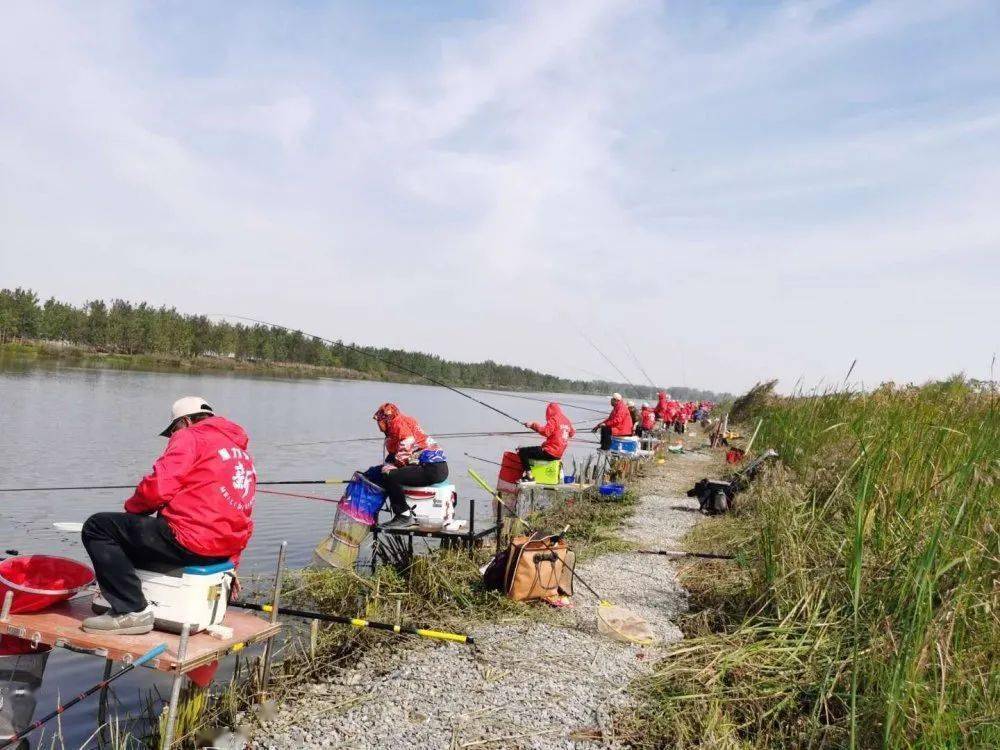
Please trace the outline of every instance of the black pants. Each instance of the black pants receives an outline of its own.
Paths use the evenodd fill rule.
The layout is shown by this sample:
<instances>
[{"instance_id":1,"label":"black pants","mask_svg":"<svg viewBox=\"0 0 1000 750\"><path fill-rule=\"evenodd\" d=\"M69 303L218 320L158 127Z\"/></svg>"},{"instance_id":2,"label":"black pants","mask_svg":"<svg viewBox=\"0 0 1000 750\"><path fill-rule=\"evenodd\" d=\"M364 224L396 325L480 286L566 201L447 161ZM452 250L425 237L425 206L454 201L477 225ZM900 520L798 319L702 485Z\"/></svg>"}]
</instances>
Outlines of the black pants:
<instances>
[{"instance_id":1,"label":"black pants","mask_svg":"<svg viewBox=\"0 0 1000 750\"><path fill-rule=\"evenodd\" d=\"M177 542L166 520L161 517L120 512L102 512L90 516L84 524L81 533L82 541L94 565L95 575L101 591L115 614L121 614L142 611L147 605L135 568L157 563L180 566L195 565L209 565L227 561L228 557L208 557L191 552Z\"/></svg>"},{"instance_id":2,"label":"black pants","mask_svg":"<svg viewBox=\"0 0 1000 750\"><path fill-rule=\"evenodd\" d=\"M610 450L611 446L612 432L612 428L608 426L601 426L600 431L600 450Z\"/></svg>"},{"instance_id":3,"label":"black pants","mask_svg":"<svg viewBox=\"0 0 1000 750\"><path fill-rule=\"evenodd\" d=\"M432 485L445 481L449 475L447 461L438 463L410 465L382 474L377 483L386 490L392 511L396 515L408 511L409 507L406 502L403 487L420 487Z\"/></svg>"},{"instance_id":4,"label":"black pants","mask_svg":"<svg viewBox=\"0 0 1000 750\"><path fill-rule=\"evenodd\" d=\"M517 450L522 466L525 471L529 470L531 460L542 461L553 461L558 459L547 452L540 446L532 446L528 447L519 447Z\"/></svg>"},{"instance_id":5,"label":"black pants","mask_svg":"<svg viewBox=\"0 0 1000 750\"><path fill-rule=\"evenodd\" d=\"M640 437L644 436L645 430L641 424L636 424L634 430L635 436Z\"/></svg>"}]
</instances>

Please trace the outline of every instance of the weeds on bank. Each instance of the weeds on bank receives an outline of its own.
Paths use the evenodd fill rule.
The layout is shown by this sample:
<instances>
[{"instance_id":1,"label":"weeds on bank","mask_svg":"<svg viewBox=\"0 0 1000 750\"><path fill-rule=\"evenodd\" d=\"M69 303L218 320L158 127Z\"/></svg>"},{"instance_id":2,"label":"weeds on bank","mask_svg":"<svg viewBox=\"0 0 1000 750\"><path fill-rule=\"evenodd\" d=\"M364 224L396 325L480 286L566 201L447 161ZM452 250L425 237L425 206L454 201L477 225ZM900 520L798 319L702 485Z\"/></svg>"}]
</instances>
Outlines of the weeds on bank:
<instances>
[{"instance_id":1,"label":"weeds on bank","mask_svg":"<svg viewBox=\"0 0 1000 750\"><path fill-rule=\"evenodd\" d=\"M605 554L628 551L635 547L620 537L620 527L635 511L638 501L634 492L627 490L623 497L616 500L606 499L590 493L575 501L559 500L547 508L530 514L525 519L531 527L556 534L567 527L566 538L571 548L576 552L578 562Z\"/></svg>"},{"instance_id":2,"label":"weeds on bank","mask_svg":"<svg viewBox=\"0 0 1000 750\"><path fill-rule=\"evenodd\" d=\"M1000 425L995 394L956 379L919 388L884 387L871 394L840 393L783 399L759 394L746 416L764 418L758 445L777 448L787 469L772 471L737 500L736 513L696 530L699 542L737 553L737 562L690 566L684 578L699 611L684 623L690 638L672 647L653 675L637 685L638 708L619 722L622 733L635 747L811 748L967 748L1000 746L1000 671L994 667L1000 654L1000 541L996 517L1000 460Z\"/></svg>"}]
</instances>

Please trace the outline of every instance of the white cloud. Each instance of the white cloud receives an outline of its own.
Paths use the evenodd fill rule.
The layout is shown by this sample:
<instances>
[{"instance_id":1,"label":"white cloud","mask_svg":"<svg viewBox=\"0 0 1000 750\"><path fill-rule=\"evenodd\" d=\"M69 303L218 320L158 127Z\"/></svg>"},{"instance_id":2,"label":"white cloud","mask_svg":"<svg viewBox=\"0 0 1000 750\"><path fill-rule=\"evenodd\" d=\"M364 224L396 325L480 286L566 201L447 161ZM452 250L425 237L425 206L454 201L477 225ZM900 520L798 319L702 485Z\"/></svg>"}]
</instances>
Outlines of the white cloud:
<instances>
[{"instance_id":1,"label":"white cloud","mask_svg":"<svg viewBox=\"0 0 1000 750\"><path fill-rule=\"evenodd\" d=\"M865 379L920 379L986 363L997 342L986 321L997 319L997 197L1000 54L978 42L995 18L984 2L785 3L775 9L602 0L501 5L487 18L423 18L385 27L375 14L230 6L194 19L172 10L109 4L96 13L58 4L26 3L12 8L0 33L0 269L3 279L76 300L97 296L128 296L196 311L250 313L330 335L428 350L466 359L487 357L578 375L572 368L606 369L568 320L599 336L624 329L647 370L670 384L681 380L680 346L688 382L735 390L762 376L833 378L856 356ZM944 342L934 354L909 337L927 319ZM193 264L211 284L187 284ZM534 326L552 332L552 338L526 336ZM636 379L629 357L611 354Z\"/></svg>"}]
</instances>

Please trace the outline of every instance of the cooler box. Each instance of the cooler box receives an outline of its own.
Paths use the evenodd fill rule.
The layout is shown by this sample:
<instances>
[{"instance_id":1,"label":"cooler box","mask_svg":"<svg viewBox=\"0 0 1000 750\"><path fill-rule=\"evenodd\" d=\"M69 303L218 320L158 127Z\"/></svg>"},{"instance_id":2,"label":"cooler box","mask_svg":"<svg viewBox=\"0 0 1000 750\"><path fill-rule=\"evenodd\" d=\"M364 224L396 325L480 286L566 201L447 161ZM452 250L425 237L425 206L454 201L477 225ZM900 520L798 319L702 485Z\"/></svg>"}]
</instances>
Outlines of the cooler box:
<instances>
[{"instance_id":1,"label":"cooler box","mask_svg":"<svg viewBox=\"0 0 1000 750\"><path fill-rule=\"evenodd\" d=\"M610 450L622 453L635 453L639 451L640 445L640 438L631 436L612 436Z\"/></svg>"},{"instance_id":2,"label":"cooler box","mask_svg":"<svg viewBox=\"0 0 1000 750\"><path fill-rule=\"evenodd\" d=\"M441 527L451 524L454 518L454 511L457 500L457 492L454 484L445 481L441 483L425 487L403 487L405 500L411 507L420 526Z\"/></svg>"},{"instance_id":3,"label":"cooler box","mask_svg":"<svg viewBox=\"0 0 1000 750\"><path fill-rule=\"evenodd\" d=\"M190 633L197 633L211 625L221 624L226 613L234 566L230 561L209 566L191 566L180 568L172 568L165 566L158 571L137 569L144 596L154 609L155 629L179 634L184 623L190 624ZM99 595L93 601L94 611L106 611L110 608L103 596Z\"/></svg>"}]
</instances>

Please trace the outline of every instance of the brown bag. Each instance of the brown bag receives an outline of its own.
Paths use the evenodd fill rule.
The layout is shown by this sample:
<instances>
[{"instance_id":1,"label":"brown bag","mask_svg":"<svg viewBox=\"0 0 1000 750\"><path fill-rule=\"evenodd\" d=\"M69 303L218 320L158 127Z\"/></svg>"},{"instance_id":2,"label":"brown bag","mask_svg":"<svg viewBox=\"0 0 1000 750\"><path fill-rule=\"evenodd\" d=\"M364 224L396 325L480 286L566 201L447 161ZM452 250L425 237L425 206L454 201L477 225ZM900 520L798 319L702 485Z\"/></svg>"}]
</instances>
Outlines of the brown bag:
<instances>
[{"instance_id":1,"label":"brown bag","mask_svg":"<svg viewBox=\"0 0 1000 750\"><path fill-rule=\"evenodd\" d=\"M504 578L504 589L508 597L517 601L555 598L561 595L572 596L572 582L575 557L561 537L534 533L530 537L518 536L511 540L507 553L507 563Z\"/></svg>"}]
</instances>

